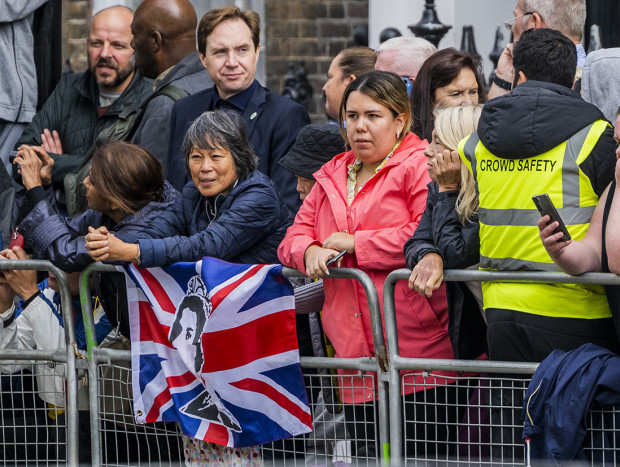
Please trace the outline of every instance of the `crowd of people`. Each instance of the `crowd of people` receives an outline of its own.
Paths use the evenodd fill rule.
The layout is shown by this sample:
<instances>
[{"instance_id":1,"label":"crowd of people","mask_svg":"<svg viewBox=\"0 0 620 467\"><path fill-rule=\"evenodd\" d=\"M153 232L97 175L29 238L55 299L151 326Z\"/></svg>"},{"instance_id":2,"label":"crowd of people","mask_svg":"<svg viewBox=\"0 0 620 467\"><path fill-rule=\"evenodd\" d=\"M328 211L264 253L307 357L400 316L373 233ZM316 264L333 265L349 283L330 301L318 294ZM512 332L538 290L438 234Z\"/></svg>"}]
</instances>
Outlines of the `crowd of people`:
<instances>
[{"instance_id":1,"label":"crowd of people","mask_svg":"<svg viewBox=\"0 0 620 467\"><path fill-rule=\"evenodd\" d=\"M65 75L39 112L35 112L31 87L0 89L0 182L9 181L10 189L0 212L3 240L24 238L25 244L2 249L0 259L46 259L76 277L92 261L134 262L140 267L162 266L209 256L236 263L280 263L303 272L309 279L295 284L298 310L310 306L337 358L374 357L373 333L366 295L354 280L329 281L330 267L358 268L369 275L382 301L384 281L391 271L408 266L412 271L408 282L400 282L394 291L401 357L539 362L555 349L571 350L590 342L618 353L620 349L620 292L613 286L492 282L443 282L443 269L478 269L494 271L564 271L572 275L593 271L620 273L620 209L616 185L620 172L620 85L605 65L618 62L620 48L585 54L581 42L585 19L585 0L519 0L508 23L515 40L504 49L489 91L484 83L478 59L453 48L438 50L422 38L400 37L385 41L376 51L366 47L344 48L332 60L323 89L328 122L312 124L305 108L262 86L255 77L261 48L259 14L232 6L210 10L199 21L189 0L144 0L136 10L117 5L95 13L89 23L86 72ZM39 285L35 273L3 270L0 279L0 347L49 350L63 345L64 329L53 276ZM377 456L373 426L355 427L374 419L376 388L360 381L358 373L341 370L337 383L347 429L366 435L357 438L353 455ZM126 306L122 306L123 282L110 275L98 280L97 341L130 336ZM424 444L426 426L408 422L404 430L407 449L447 454L462 415L455 408L427 420L429 430L444 424L443 438ZM419 382L405 387L406 411L423 410L416 400L456 407L460 402L453 373L442 372L441 388ZM186 438L183 442L188 462L227 462L234 456L250 463L256 461L256 448L232 449ZM45 402L62 408L62 371L47 368L37 375L38 391ZM18 33L28 38L28 17L44 0L0 12ZM547 192L573 240L566 240L557 220L539 214L531 197ZM300 348L316 354L308 342L312 320L301 316L297 327ZM22 76L33 77L31 58L16 56L12 62ZM518 414L497 412L493 416L517 420ZM522 393L513 393L509 404L519 406Z\"/></svg>"}]
</instances>

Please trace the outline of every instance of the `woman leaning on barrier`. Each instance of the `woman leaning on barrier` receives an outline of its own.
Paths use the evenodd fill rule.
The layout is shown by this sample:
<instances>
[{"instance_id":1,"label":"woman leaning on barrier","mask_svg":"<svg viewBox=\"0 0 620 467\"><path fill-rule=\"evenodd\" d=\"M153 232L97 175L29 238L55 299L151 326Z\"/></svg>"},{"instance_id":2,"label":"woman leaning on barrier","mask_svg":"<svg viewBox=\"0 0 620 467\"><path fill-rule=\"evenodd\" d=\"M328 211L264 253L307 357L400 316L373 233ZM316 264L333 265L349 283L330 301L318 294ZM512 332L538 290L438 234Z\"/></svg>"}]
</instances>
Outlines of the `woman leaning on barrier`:
<instances>
[{"instance_id":1,"label":"woman leaning on barrier","mask_svg":"<svg viewBox=\"0 0 620 467\"><path fill-rule=\"evenodd\" d=\"M430 296L442 284L444 268L453 269L477 268L480 253L479 226L477 213L478 203L473 177L460 160L457 150L459 141L476 131L482 105L443 108L437 112L432 133L432 141L424 152L428 159L428 171L432 182L428 184L428 194L425 211L413 236L405 243L404 252L407 265L412 270L408 286L425 296ZM486 324L483 318L481 283L471 282L447 282L446 289L450 320L449 331L456 359L474 359L486 352Z\"/></svg>"},{"instance_id":2,"label":"woman leaning on barrier","mask_svg":"<svg viewBox=\"0 0 620 467\"><path fill-rule=\"evenodd\" d=\"M23 218L19 224L19 231L25 238L27 247L33 248L34 257L47 259L63 270L70 272L79 271L93 261L85 247L85 238L89 225L104 226L122 239L131 241L150 236L150 222L172 206L179 194L164 179L160 163L147 151L136 145L123 142L112 142L96 146L89 175L84 181L89 209L83 213L68 219L58 212L50 185L53 159L38 147L21 146L14 163L19 164L24 186L27 190L25 199L20 209Z\"/></svg>"},{"instance_id":3,"label":"woman leaning on barrier","mask_svg":"<svg viewBox=\"0 0 620 467\"><path fill-rule=\"evenodd\" d=\"M234 262L252 264L277 262L277 247L291 222L291 216L275 185L268 177L257 170L257 159L247 140L244 121L234 112L217 110L203 113L190 127L184 139L185 162L192 181L187 183L180 198L171 211L164 213L150 225L150 233L154 238L141 240L137 243L125 243L105 228L93 229L86 238L86 246L95 260L133 261L144 267L160 266L183 261L196 261L208 256ZM188 463L225 464L259 462L260 455L257 447L231 448L210 443L183 435L185 457Z\"/></svg>"},{"instance_id":4,"label":"woman leaning on barrier","mask_svg":"<svg viewBox=\"0 0 620 467\"><path fill-rule=\"evenodd\" d=\"M381 301L385 279L392 270L405 266L402 248L417 226L424 208L428 179L423 152L426 144L410 131L411 113L405 84L393 73L374 71L357 77L346 89L340 106L340 128L351 150L337 156L315 174L317 182L306 198L278 251L281 263L299 270L313 278L329 276L327 261L343 250L348 253L337 263L341 266L361 269L371 277ZM429 298L417 294L401 282L396 286L395 295L400 355L407 357L452 358L453 354L447 331L448 319L444 288ZM373 338L367 299L362 288L352 280L324 281L325 303L322 316L324 328L336 351L336 356L350 358L374 356ZM356 456L376 456L374 414L375 387L370 381L353 375L358 372L340 370L340 391L350 432L357 442ZM415 384L405 386L406 400L411 401L416 390L425 399L444 404L447 392L433 387L447 383L445 377L433 382L416 375ZM447 422L440 416L428 424ZM446 440L442 439L436 443L443 445ZM408 410L416 404L407 404Z\"/></svg>"},{"instance_id":5,"label":"woman leaning on barrier","mask_svg":"<svg viewBox=\"0 0 620 467\"><path fill-rule=\"evenodd\" d=\"M86 246L95 260L134 261L141 267L161 266L182 261L198 261L206 255L233 262L249 264L267 264L277 262L277 247L291 222L291 216L275 185L268 177L257 170L257 158L247 141L244 122L239 115L231 111L216 110L203 113L192 125L185 136L184 145L186 168L192 180L185 185L181 196L171 210L164 212L149 224L151 239L141 239L136 243L126 243L104 226L86 236Z\"/></svg>"}]
</instances>

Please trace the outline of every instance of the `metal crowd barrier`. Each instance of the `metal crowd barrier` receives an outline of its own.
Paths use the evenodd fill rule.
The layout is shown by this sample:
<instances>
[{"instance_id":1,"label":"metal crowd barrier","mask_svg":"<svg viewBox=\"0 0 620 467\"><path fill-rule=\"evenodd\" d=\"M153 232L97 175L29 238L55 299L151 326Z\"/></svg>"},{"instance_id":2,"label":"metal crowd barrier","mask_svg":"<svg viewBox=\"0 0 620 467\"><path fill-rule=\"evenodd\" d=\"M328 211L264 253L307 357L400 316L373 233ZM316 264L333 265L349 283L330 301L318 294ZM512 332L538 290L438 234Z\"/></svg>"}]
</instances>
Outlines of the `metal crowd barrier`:
<instances>
[{"instance_id":1,"label":"metal crowd barrier","mask_svg":"<svg viewBox=\"0 0 620 467\"><path fill-rule=\"evenodd\" d=\"M51 272L56 276L59 286L65 333L65 347L53 350L29 350L3 349L0 353L0 366L3 370L0 379L2 386L0 397L0 462L4 464L65 463L71 466L78 466L78 383L76 358L85 358L78 351L75 337L73 311L70 289L66 274L48 261L36 260L1 260L0 271L9 270L31 270ZM49 366L64 365L64 384L66 391L53 395L66 402L65 407L51 407L41 399L35 380L36 368L40 365Z\"/></svg>"},{"instance_id":2,"label":"metal crowd barrier","mask_svg":"<svg viewBox=\"0 0 620 467\"><path fill-rule=\"evenodd\" d=\"M384 307L385 325L389 355L390 427L391 461L393 465L402 465L406 463L477 464L495 465L502 464L523 465L525 454L521 440L522 422L517 416L522 408L520 402L538 363L528 363L406 358L399 355L394 296L397 281L409 279L411 271L405 268L391 272L384 286ZM613 274L590 273L572 277L563 273L539 272L498 272L463 270L446 270L443 278L447 281L481 281L565 283L620 285L620 277ZM613 417L600 417L601 413L608 415L616 413L615 409L591 411L588 421L590 436L587 448L593 465L606 461L614 465L620 457L620 443L616 449L615 438L618 433ZM600 435L605 431L612 433L613 444L604 445ZM412 395L402 396L408 388L414 391ZM415 372L403 376L403 370ZM441 374L437 372L452 372L452 375Z\"/></svg>"},{"instance_id":3,"label":"metal crowd barrier","mask_svg":"<svg viewBox=\"0 0 620 467\"><path fill-rule=\"evenodd\" d=\"M355 269L338 268L330 270L330 277L325 280L353 279L359 282L367 294L374 337L375 356L355 359L318 357L301 357L301 364L311 402L314 430L309 434L261 446L261 454L266 463L283 463L287 465L330 464L334 461L338 462L374 465L389 456L388 389L386 349L377 292L370 278L364 273ZM176 426L137 425L133 418L133 405L130 384L130 351L97 347L95 338L89 285L92 272L116 272L116 267L93 262L80 276L80 291L84 324L87 334L90 413L92 465L120 465L124 462L136 463L155 463L169 460L161 457L162 451L164 455L180 441L180 434ZM364 405L366 410L353 415L356 421L354 433L344 427L343 407L336 396L337 377L329 372L338 369L357 371L364 387L377 388L377 400ZM367 437L375 449L355 454L351 445L366 440ZM106 457L112 451L124 451L127 447L128 453L123 459ZM102 382L109 381L114 389L113 393L101 394ZM288 277L306 277L296 270L284 268L284 275ZM145 455L140 458L132 457L139 444L145 444ZM316 429L320 424L322 431Z\"/></svg>"},{"instance_id":4,"label":"metal crowd barrier","mask_svg":"<svg viewBox=\"0 0 620 467\"><path fill-rule=\"evenodd\" d=\"M358 359L302 357L301 361L312 406L314 433L261 446L261 454L266 462L293 464L365 463L373 465L382 460L397 466L408 462L471 464L522 464L524 453L520 440L521 420L514 417L521 404L515 402L524 391L538 364L526 363L405 358L398 355L397 325L394 307L394 292L397 281L409 279L410 270L395 270L387 279L384 290L386 348L377 293L369 277L358 269L332 269L329 279L351 279L359 281L368 296L376 356ZM116 267L96 263L86 268L79 281L88 350L87 360L77 350L70 290L66 275L47 261L30 260L0 261L0 270L29 269L53 272L59 282L65 333L65 348L48 351L4 350L0 355L0 366L5 367L0 405L3 438L0 444L0 463L65 462L70 465L78 465L78 369L88 369L89 413L93 465L118 465L183 461L179 431L175 424L136 425L133 418L131 386L130 351L98 346L95 337L89 281L93 271L116 272ZM560 273L528 272L499 273L495 272L450 270L443 273L446 281L501 281L601 284L620 285L620 277L610 274L592 273L574 277ZM595 410L590 412L587 422L590 434L586 448L592 464L605 463L616 464L620 447L620 432L615 423L616 410ZM66 406L58 408L53 424L49 420L50 406L41 403L33 376L26 372L7 374L6 368L33 365L65 365ZM329 372L336 369L356 370L364 387L376 387L377 399L368 404L349 405L344 409L337 396L337 377ZM369 440L376 450L355 451L351 445ZM300 272L285 267L287 277L304 277ZM401 396L409 389L413 389L413 396ZM401 375L402 369L414 372ZM350 432L352 420L356 431Z\"/></svg>"}]
</instances>

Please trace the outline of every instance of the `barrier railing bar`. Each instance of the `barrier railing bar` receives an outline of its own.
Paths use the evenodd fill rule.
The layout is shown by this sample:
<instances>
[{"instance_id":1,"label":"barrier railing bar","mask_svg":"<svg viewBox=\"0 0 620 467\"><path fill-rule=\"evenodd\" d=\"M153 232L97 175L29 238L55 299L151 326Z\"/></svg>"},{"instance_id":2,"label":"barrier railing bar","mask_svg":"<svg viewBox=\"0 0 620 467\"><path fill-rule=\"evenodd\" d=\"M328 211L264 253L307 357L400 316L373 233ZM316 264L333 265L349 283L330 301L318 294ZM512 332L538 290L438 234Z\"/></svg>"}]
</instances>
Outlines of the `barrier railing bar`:
<instances>
[{"instance_id":1,"label":"barrier railing bar","mask_svg":"<svg viewBox=\"0 0 620 467\"><path fill-rule=\"evenodd\" d=\"M11 361L16 359L20 360L47 361L51 361L57 363L67 363L67 354L65 349L59 349L43 351L35 350L29 350L3 349L0 355L0 362Z\"/></svg>"},{"instance_id":2,"label":"barrier railing bar","mask_svg":"<svg viewBox=\"0 0 620 467\"><path fill-rule=\"evenodd\" d=\"M393 356L390 361L391 367L395 370L411 369L414 368L418 370L429 371L483 372L518 374L533 375L539 363L508 362L481 360L453 360L431 359L408 358L397 356Z\"/></svg>"},{"instance_id":3,"label":"barrier railing bar","mask_svg":"<svg viewBox=\"0 0 620 467\"><path fill-rule=\"evenodd\" d=\"M585 273L578 276L572 276L562 272L528 271L492 271L470 270L444 270L444 281L451 281L490 282L512 282L555 283L578 284L601 285L620 285L620 276L610 273ZM407 280L411 274L411 270L402 268L394 271L389 275L393 275L399 280Z\"/></svg>"},{"instance_id":4,"label":"barrier railing bar","mask_svg":"<svg viewBox=\"0 0 620 467\"><path fill-rule=\"evenodd\" d=\"M322 279L324 280L333 278L338 279L354 279L361 283L368 298L370 315L373 331L373 337L376 357L381 370L387 372L387 358L385 341L379 303L378 295L374 284L367 274L357 269L351 268L330 268L330 275ZM288 277L306 277L302 272L284 266L283 274Z\"/></svg>"},{"instance_id":5,"label":"barrier railing bar","mask_svg":"<svg viewBox=\"0 0 620 467\"><path fill-rule=\"evenodd\" d=\"M93 357L93 349L97 348L97 343L94 323L90 287L89 288L91 274L96 271L109 272L113 272L117 271L116 267L98 262L95 262L86 267L81 274L79 282L80 288L80 297L87 345L88 357L89 391L89 396L91 439L91 458L93 467L101 465L101 458L98 420L99 418L99 388L96 361Z\"/></svg>"},{"instance_id":6,"label":"barrier railing bar","mask_svg":"<svg viewBox=\"0 0 620 467\"><path fill-rule=\"evenodd\" d=\"M67 277L63 271L48 261L40 260L6 260L0 261L0 270L30 270L47 271L54 274L57 278L61 300L65 337L65 349L67 369L66 373L67 395L66 401L67 423L67 465L78 466L78 407L77 378L75 360L77 350L71 294Z\"/></svg>"}]
</instances>

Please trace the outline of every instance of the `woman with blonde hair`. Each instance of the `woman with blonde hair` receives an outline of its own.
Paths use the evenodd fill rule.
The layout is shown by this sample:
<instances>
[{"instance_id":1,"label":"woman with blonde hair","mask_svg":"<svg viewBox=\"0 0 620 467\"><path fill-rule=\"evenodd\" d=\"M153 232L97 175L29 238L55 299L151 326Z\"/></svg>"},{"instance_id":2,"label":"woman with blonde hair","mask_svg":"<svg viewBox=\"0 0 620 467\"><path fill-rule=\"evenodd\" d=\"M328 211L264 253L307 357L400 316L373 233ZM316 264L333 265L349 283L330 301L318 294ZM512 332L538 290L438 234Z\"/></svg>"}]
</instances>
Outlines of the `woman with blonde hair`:
<instances>
[{"instance_id":1,"label":"woman with blonde hair","mask_svg":"<svg viewBox=\"0 0 620 467\"><path fill-rule=\"evenodd\" d=\"M428 194L425 211L413 237L408 240L404 249L407 266L413 270L409 280L409 287L428 297L442 285L443 269L460 269L476 267L479 262L479 225L477 217L478 202L472 175L461 162L457 151L460 140L476 131L482 105L444 108L436 112L431 142L425 151L428 161L428 171L432 181L428 186ZM474 359L484 353L486 348L485 340L486 326L481 312L482 296L479 283L448 282L446 287L449 315L449 331L456 359Z\"/></svg>"}]
</instances>

